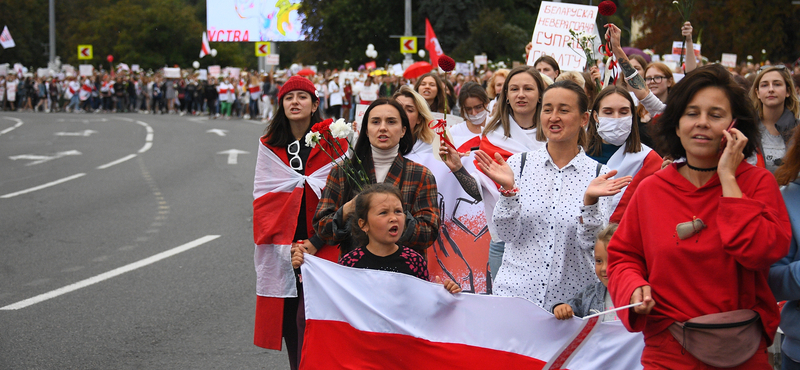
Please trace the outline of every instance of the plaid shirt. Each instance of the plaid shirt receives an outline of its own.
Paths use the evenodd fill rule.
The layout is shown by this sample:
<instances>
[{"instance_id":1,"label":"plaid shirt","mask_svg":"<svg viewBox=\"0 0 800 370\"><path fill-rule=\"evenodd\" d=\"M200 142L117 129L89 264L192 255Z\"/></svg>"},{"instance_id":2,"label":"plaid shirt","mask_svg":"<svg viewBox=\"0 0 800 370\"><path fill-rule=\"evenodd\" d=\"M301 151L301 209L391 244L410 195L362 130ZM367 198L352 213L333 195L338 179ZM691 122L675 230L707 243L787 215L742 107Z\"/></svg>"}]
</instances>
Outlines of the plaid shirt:
<instances>
[{"instance_id":1,"label":"plaid shirt","mask_svg":"<svg viewBox=\"0 0 800 370\"><path fill-rule=\"evenodd\" d=\"M398 154L389 171L384 182L395 186L401 191L403 207L406 213L406 228L398 243L422 253L438 238L440 223L440 210L438 204L438 192L434 176L426 167L406 159ZM359 246L355 245L350 233L349 225L343 221L342 206L356 196L356 190L346 190L345 189L346 177L339 167L334 167L329 175L322 196L319 201L313 223L318 236L330 245L339 245L341 255ZM374 167L368 169L371 183L376 183ZM343 194L346 191L350 194Z\"/></svg>"}]
</instances>

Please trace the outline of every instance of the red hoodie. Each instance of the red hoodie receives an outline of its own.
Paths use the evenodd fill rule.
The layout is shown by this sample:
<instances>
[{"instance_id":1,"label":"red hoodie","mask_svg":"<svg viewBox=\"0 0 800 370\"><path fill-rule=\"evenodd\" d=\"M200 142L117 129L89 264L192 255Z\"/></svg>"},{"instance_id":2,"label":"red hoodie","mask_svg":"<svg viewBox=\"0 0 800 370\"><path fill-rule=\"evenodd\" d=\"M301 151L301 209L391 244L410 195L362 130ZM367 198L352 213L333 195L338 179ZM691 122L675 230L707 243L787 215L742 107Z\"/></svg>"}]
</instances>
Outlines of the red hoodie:
<instances>
[{"instance_id":1,"label":"red hoodie","mask_svg":"<svg viewBox=\"0 0 800 370\"><path fill-rule=\"evenodd\" d=\"M755 310L760 314L767 342L771 343L780 320L776 301L767 283L769 266L788 254L791 232L788 215L776 181L769 171L755 167L743 161L736 170L737 182L743 194L742 198L723 197L719 177L715 174L703 187L697 188L676 171L684 163L675 163L643 180L630 202L619 226L608 246L609 266L609 290L617 307L629 304L635 288L645 285L651 285L655 306L648 316L635 314L632 309L621 311L617 314L629 331L643 331L646 339L660 333L675 321L682 322L698 316L746 308ZM676 234L676 224L691 221L694 217L701 219L707 227L694 236L681 241Z\"/></svg>"}]
</instances>

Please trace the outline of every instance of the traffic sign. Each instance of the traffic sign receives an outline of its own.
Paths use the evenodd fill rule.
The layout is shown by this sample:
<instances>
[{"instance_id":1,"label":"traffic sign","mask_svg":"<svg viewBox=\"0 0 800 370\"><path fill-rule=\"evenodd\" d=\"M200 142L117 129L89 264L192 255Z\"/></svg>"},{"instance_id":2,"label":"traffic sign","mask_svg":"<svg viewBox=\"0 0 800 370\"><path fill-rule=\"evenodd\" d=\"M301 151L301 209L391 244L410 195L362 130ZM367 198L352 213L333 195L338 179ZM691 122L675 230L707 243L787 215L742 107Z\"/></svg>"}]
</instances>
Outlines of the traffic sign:
<instances>
[{"instance_id":1,"label":"traffic sign","mask_svg":"<svg viewBox=\"0 0 800 370\"><path fill-rule=\"evenodd\" d=\"M270 42L256 42L255 45L255 55L259 57L267 56L267 55L271 54L271 46Z\"/></svg>"},{"instance_id":2,"label":"traffic sign","mask_svg":"<svg viewBox=\"0 0 800 370\"><path fill-rule=\"evenodd\" d=\"M407 54L412 53L417 53L417 37L410 36L412 37L400 37L400 47L401 53Z\"/></svg>"},{"instance_id":3,"label":"traffic sign","mask_svg":"<svg viewBox=\"0 0 800 370\"><path fill-rule=\"evenodd\" d=\"M78 45L78 59L80 60L91 59L93 58L93 54L92 45Z\"/></svg>"}]
</instances>

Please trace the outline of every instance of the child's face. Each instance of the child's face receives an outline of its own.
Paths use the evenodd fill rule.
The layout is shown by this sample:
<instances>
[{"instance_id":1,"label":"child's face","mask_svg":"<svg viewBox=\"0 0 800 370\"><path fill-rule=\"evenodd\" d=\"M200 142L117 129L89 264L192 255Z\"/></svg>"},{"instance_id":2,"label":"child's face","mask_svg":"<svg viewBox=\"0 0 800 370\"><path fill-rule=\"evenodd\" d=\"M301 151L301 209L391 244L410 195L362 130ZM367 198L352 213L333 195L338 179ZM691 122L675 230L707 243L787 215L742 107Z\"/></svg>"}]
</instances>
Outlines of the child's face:
<instances>
[{"instance_id":1,"label":"child's face","mask_svg":"<svg viewBox=\"0 0 800 370\"><path fill-rule=\"evenodd\" d=\"M596 274L599 279L606 287L608 286L607 267L607 252L605 243L602 241L596 241L594 252L595 256L595 270Z\"/></svg>"},{"instance_id":2,"label":"child's face","mask_svg":"<svg viewBox=\"0 0 800 370\"><path fill-rule=\"evenodd\" d=\"M387 245L396 243L399 239L403 232L405 224L405 214L404 214L401 201L395 196L390 194L374 194L372 197L369 211L367 216L367 220L359 220L362 229L368 236L371 244L375 243Z\"/></svg>"}]
</instances>

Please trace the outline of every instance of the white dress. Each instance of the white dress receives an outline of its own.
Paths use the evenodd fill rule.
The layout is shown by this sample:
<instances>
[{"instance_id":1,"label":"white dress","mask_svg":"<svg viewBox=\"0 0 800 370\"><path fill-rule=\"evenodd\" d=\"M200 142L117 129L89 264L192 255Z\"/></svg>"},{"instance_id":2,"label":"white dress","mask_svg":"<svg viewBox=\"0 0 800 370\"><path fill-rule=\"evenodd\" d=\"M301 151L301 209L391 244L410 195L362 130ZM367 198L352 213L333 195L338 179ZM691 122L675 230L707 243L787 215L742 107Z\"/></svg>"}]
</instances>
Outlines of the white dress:
<instances>
[{"instance_id":1,"label":"white dress","mask_svg":"<svg viewBox=\"0 0 800 370\"><path fill-rule=\"evenodd\" d=\"M514 154L507 162L515 174L515 181L520 190L517 196L500 198L493 213L493 222L501 239L506 242L502 263L495 280L494 295L523 297L548 310L554 304L571 298L585 286L597 280L594 270L593 249L597 233L604 227L611 213L611 197L602 197L596 205L583 206L584 193L590 182L596 177L598 162L586 156L583 150L565 166L560 169L556 167L546 149L528 153L524 170L520 177L521 154ZM609 168L603 165L600 169L601 174L609 172Z\"/></svg>"}]
</instances>

